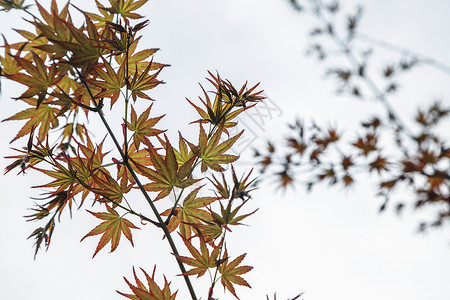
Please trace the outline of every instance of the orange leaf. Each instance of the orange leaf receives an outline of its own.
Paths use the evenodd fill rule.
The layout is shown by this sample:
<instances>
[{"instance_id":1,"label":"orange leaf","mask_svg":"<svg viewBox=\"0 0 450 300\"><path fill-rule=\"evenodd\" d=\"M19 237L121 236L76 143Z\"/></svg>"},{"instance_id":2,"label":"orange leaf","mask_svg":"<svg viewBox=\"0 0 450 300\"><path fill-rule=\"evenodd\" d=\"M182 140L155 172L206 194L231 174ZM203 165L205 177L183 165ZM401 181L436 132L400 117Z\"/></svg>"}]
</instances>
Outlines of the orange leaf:
<instances>
[{"instance_id":1,"label":"orange leaf","mask_svg":"<svg viewBox=\"0 0 450 300\"><path fill-rule=\"evenodd\" d=\"M98 225L81 239L82 242L86 237L97 235L103 233L103 234L94 253L93 257L108 243L111 241L111 252L113 252L117 247L119 243L122 232L125 236L131 243L134 247L130 228L136 229L140 229L129 221L119 216L117 212L112 208L106 205L108 212L96 213L89 211L92 215L100 219L105 221Z\"/></svg>"},{"instance_id":2,"label":"orange leaf","mask_svg":"<svg viewBox=\"0 0 450 300\"><path fill-rule=\"evenodd\" d=\"M239 276L246 273L250 271L254 267L248 266L238 266L244 258L246 254L241 255L229 263L228 260L228 254L226 248L223 257L224 261L219 267L219 271L221 275L221 282L225 289L226 288L238 299L240 298L236 294L233 284L237 284L243 286L251 287L246 280Z\"/></svg>"},{"instance_id":3,"label":"orange leaf","mask_svg":"<svg viewBox=\"0 0 450 300\"><path fill-rule=\"evenodd\" d=\"M144 274L147 280L148 288L140 281L136 274L134 267L133 268L133 273L136 285L131 284L124 276L125 281L131 290L132 290L133 294L127 294L117 291L121 295L129 299L138 300L173 300L176 298L177 292L172 294L170 290L170 284L164 276L164 288L162 289L157 285L154 279L156 269L156 265L151 276L149 276L146 271L141 268L141 270Z\"/></svg>"},{"instance_id":4,"label":"orange leaf","mask_svg":"<svg viewBox=\"0 0 450 300\"><path fill-rule=\"evenodd\" d=\"M181 236L186 246L193 257L193 258L182 256L177 256L182 262L186 264L194 267L194 268L180 275L197 275L197 277L202 277L209 268L215 268L217 265L217 259L219 254L220 246L215 246L210 256L206 243L200 238L200 245L201 253L195 248L189 240L182 236Z\"/></svg>"},{"instance_id":5,"label":"orange leaf","mask_svg":"<svg viewBox=\"0 0 450 300\"><path fill-rule=\"evenodd\" d=\"M140 173L150 179L152 182L145 185L144 186L146 190L154 192L160 192L154 200L158 200L163 198L170 194L173 187L185 188L202 179L193 179L189 177L195 158L194 156L180 167L178 165L173 147L171 145L166 136L166 140L164 144L166 152L166 156L164 157L157 153L156 149L150 144L148 150L150 154L153 165L155 169L145 168L141 166L137 166Z\"/></svg>"},{"instance_id":6,"label":"orange leaf","mask_svg":"<svg viewBox=\"0 0 450 300\"><path fill-rule=\"evenodd\" d=\"M211 215L206 210L202 209L218 199L215 197L197 197L198 192L203 187L198 187L189 193L183 201L182 206L175 208L175 212L171 219L169 223L168 228L171 232L180 226L180 232L182 236L188 239L191 237L191 228L192 224L201 224L200 221L212 221ZM171 210L170 208L161 214L165 216L168 216Z\"/></svg>"},{"instance_id":7,"label":"orange leaf","mask_svg":"<svg viewBox=\"0 0 450 300\"><path fill-rule=\"evenodd\" d=\"M19 112L3 121L14 120L24 120L29 119L16 136L11 142L12 142L19 138L28 134L35 128L39 127L39 140L44 141L50 129L56 128L59 123L57 118L58 110L59 109L53 108L46 104L42 104L37 108L29 108ZM35 105L37 100L35 99L25 99L24 101L31 105Z\"/></svg>"},{"instance_id":8,"label":"orange leaf","mask_svg":"<svg viewBox=\"0 0 450 300\"><path fill-rule=\"evenodd\" d=\"M165 115L153 118L149 118L150 113L152 106L151 104L138 118L133 106L131 106L131 117L130 122L127 122L127 128L133 132L133 140L138 150L141 142L145 144L149 143L147 137L155 136L164 132L166 130L160 130L153 127L158 123L160 119Z\"/></svg>"},{"instance_id":9,"label":"orange leaf","mask_svg":"<svg viewBox=\"0 0 450 300\"><path fill-rule=\"evenodd\" d=\"M123 65L121 65L117 73L114 70L110 64L101 56L106 71L105 71L97 65L91 65L99 77L105 81L101 81L89 79L84 79L88 82L101 88L102 88L102 92L96 95L96 98L111 97L111 108L117 100L120 94L122 88L125 84L125 69Z\"/></svg>"}]
</instances>

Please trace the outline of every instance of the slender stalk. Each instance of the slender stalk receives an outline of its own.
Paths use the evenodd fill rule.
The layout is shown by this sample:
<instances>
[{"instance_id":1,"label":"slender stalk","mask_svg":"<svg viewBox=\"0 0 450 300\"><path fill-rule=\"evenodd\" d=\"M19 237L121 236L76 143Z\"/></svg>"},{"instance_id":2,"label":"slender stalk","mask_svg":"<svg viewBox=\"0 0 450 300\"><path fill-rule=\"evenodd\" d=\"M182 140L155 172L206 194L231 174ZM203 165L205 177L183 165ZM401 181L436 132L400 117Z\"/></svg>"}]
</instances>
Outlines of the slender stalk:
<instances>
[{"instance_id":1,"label":"slender stalk","mask_svg":"<svg viewBox=\"0 0 450 300\"><path fill-rule=\"evenodd\" d=\"M214 278L212 280L211 286L209 291L208 298L212 298L215 285L218 279L217 280L217 276L219 265L220 264L217 264L214 274ZM224 233L221 240L219 253L218 258L218 262L221 260L223 250L225 242L225 239L227 230L225 227Z\"/></svg>"},{"instance_id":2,"label":"slender stalk","mask_svg":"<svg viewBox=\"0 0 450 300\"><path fill-rule=\"evenodd\" d=\"M124 120L124 134L125 154L125 159L128 160L128 146L127 131L128 133L127 126L128 116L129 96L129 92L128 85L126 85L125 96L125 110L124 115L125 113ZM129 78L129 70L128 65L130 41L129 42L130 38L129 32L127 32L127 39L126 56L125 61L126 67L125 65L126 71L126 77L125 77L128 82Z\"/></svg>"},{"instance_id":3,"label":"slender stalk","mask_svg":"<svg viewBox=\"0 0 450 300\"><path fill-rule=\"evenodd\" d=\"M131 208L128 208L113 200L106 196L102 196L103 198L126 211L131 214L136 216L155 225L158 225L159 227L159 223L156 222L147 217L140 213L138 213L132 209ZM91 187L83 182L81 179L76 176L76 178L80 184L84 186L86 188L94 193L96 193L95 192L92 187Z\"/></svg>"},{"instance_id":4,"label":"slender stalk","mask_svg":"<svg viewBox=\"0 0 450 300\"><path fill-rule=\"evenodd\" d=\"M28 14L36 20L37 20L42 23L43 23L41 19L40 18L36 16L27 9L28 8L22 7L17 8L20 9L24 11L24 12Z\"/></svg>"},{"instance_id":5,"label":"slender stalk","mask_svg":"<svg viewBox=\"0 0 450 300\"><path fill-rule=\"evenodd\" d=\"M127 159L125 154L122 149L118 141L103 114L100 108L97 112L108 133L113 141L122 158L124 164L127 168L133 178L138 186L141 192L151 208L156 218L160 228L162 229L176 258L176 260L182 273L187 273L184 265L180 259L178 259L179 253L171 235L170 231L168 229L166 223L162 219L157 209L152 200L143 186L134 170ZM196 294L188 276L183 274L185 281L190 293L192 300L197 300ZM98 104L93 95L90 89L84 80L82 81L95 105L98 109ZM81 79L81 74L77 68L76 70Z\"/></svg>"},{"instance_id":6,"label":"slender stalk","mask_svg":"<svg viewBox=\"0 0 450 300\"><path fill-rule=\"evenodd\" d=\"M391 43L373 37L366 34L358 33L357 36L360 39L366 42L380 47L393 52L399 53L403 55L408 55L418 59L420 63L421 62L432 66L450 76L450 66L429 56L423 54Z\"/></svg>"}]
</instances>

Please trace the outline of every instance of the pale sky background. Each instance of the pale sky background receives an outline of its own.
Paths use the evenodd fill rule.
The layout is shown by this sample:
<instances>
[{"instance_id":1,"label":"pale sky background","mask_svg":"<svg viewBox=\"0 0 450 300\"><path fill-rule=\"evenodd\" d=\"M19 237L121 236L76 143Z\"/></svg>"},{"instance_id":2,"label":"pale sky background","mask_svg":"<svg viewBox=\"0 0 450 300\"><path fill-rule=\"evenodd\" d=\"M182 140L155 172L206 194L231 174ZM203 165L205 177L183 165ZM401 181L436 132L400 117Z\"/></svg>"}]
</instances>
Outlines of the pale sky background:
<instances>
[{"instance_id":1,"label":"pale sky background","mask_svg":"<svg viewBox=\"0 0 450 300\"><path fill-rule=\"evenodd\" d=\"M374 186L369 178L364 178L354 191L329 190L326 185L318 186L312 194L307 194L301 189L280 194L273 186L266 185L254 192L250 208L260 208L256 214L245 221L251 226L236 228L228 238L229 254L234 257L247 252L244 263L255 267L244 277L253 288L238 287L237 292L241 299L266 299L265 295L277 292L278 299L286 299L304 291L303 300L343 299L348 300L450 300L450 228L437 229L422 235L416 232L419 221L428 216L408 209L401 218L390 211L381 215L377 213L381 200L374 197ZM314 118L323 124L336 124L344 131L381 108L377 105L335 96L335 82L324 80L324 66L304 54L308 44L307 32L313 28L313 18L297 14L284 0L152 0L139 11L150 19L150 24L143 32L142 47L159 47L155 61L171 64L159 77L168 83L157 88L152 95L157 99L153 111L156 115L168 113L158 128L168 128L174 138L180 129L187 136L195 136L195 126L186 125L198 116L183 98L195 99L201 92L197 82L205 83L206 70L216 71L239 87L247 79L251 85L261 81L261 87L279 109L263 127L254 129L257 138L251 146L260 147L269 138L279 142L286 133L286 124L298 116L308 119ZM38 224L26 222L23 217L39 192L29 187L46 182L46 178L31 175L15 177L13 173L0 177L2 212L0 220L2 239L0 250L0 299L68 299L124 299L114 291L130 292L121 276L132 277L132 266L141 267L150 272L156 262L158 270L157 282L162 284L162 272L172 281L172 290L180 290L177 299L188 299L184 282L181 277L173 277L179 271L158 229L147 225L134 233L135 249L125 240L114 253L108 253L108 246L91 260L98 238L89 238L80 243L80 239L97 224L98 220L82 210L74 211L72 220L65 213L57 226L49 251L43 251L33 260L33 240L25 240ZM342 1L347 9L358 3L364 4L365 12L360 29L369 35L410 48L450 64L450 1L400 0ZM393 104L405 118L410 118L417 106L436 98L442 98L445 103L450 103L450 76L425 67L402 79L401 91ZM21 90L2 78L0 120L9 117L18 109L11 97L18 96ZM0 156L12 155L8 143L15 135L20 123L0 123ZM0 14L2 33L12 42L17 36L8 27L22 28L24 24L17 13ZM208 276L194 281L199 297L207 298ZM221 299L234 299L219 286L215 295ZM83 8L94 1L72 1ZM247 159L252 155L248 147L242 155ZM8 162L1 159L0 168L4 169ZM21 140L14 147L22 147L25 141ZM392 62L387 57L381 63Z\"/></svg>"}]
</instances>

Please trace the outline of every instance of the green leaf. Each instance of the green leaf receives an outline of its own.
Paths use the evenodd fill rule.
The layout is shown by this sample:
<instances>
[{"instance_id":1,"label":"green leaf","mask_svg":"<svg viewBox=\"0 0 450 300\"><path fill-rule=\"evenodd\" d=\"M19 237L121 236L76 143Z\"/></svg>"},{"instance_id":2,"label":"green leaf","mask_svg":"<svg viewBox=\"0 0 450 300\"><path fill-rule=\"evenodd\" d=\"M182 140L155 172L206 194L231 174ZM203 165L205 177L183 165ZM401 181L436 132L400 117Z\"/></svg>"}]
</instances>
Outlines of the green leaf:
<instances>
[{"instance_id":1,"label":"green leaf","mask_svg":"<svg viewBox=\"0 0 450 300\"><path fill-rule=\"evenodd\" d=\"M152 100L147 94L142 92L147 90L152 89L162 82L156 79L158 75L162 69L160 69L154 74L150 75L149 72L154 69L153 62L149 62L146 68L142 73L138 74L138 67L136 70L131 81L128 86L131 92L131 96L135 102L138 96L145 99Z\"/></svg>"},{"instance_id":2,"label":"green leaf","mask_svg":"<svg viewBox=\"0 0 450 300\"><path fill-rule=\"evenodd\" d=\"M221 172L225 170L220 164L228 164L233 162L237 160L238 156L227 154L223 154L228 150L232 147L232 146L243 133L243 131L231 138L219 144L222 132L222 128L217 129L211 138L208 140L205 132L202 125L200 125L199 144L199 156L202 160L201 167L201 171L204 172L209 168L215 171Z\"/></svg>"},{"instance_id":3,"label":"green leaf","mask_svg":"<svg viewBox=\"0 0 450 300\"><path fill-rule=\"evenodd\" d=\"M26 109L17 113L9 118L2 121L17 120L25 120L29 119L26 123L11 142L30 133L33 129L39 127L39 140L44 141L50 129L56 128L59 124L57 117L58 109L53 108L46 104L42 104L36 109L35 107ZM24 101L32 105L37 103L36 99L24 99Z\"/></svg>"},{"instance_id":4,"label":"green leaf","mask_svg":"<svg viewBox=\"0 0 450 300\"><path fill-rule=\"evenodd\" d=\"M205 210L201 208L203 208L217 200L217 197L197 197L198 192L203 187L198 187L190 192L183 201L183 203L178 207L176 207L173 215L168 225L169 232L173 232L176 228L180 227L180 234L185 238L189 239L191 236L191 230L192 224L201 224L202 220L204 222L212 221L211 215ZM171 211L171 208L161 214L167 217Z\"/></svg>"},{"instance_id":5,"label":"green leaf","mask_svg":"<svg viewBox=\"0 0 450 300\"><path fill-rule=\"evenodd\" d=\"M133 0L109 0L111 7L107 8L103 8L106 10L111 13L115 14L119 14L123 17L125 18L136 19L142 18L142 16L136 13L131 12L135 10L136 10L145 4L148 0L137 0L139 1Z\"/></svg>"}]
</instances>

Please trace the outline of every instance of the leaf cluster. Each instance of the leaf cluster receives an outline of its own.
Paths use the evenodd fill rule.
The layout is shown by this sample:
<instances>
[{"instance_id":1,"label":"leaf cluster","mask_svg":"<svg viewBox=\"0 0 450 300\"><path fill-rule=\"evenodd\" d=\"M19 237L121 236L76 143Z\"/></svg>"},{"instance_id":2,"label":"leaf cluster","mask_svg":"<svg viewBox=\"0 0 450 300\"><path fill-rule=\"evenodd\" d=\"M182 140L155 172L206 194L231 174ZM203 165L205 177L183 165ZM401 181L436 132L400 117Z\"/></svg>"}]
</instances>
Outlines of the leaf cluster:
<instances>
[{"instance_id":1,"label":"leaf cluster","mask_svg":"<svg viewBox=\"0 0 450 300\"><path fill-rule=\"evenodd\" d=\"M0 58L2 77L17 82L27 89L14 100L24 102L28 107L3 121L18 121L24 123L11 142L17 143L28 136L26 146L7 158L14 160L5 168L5 173L19 168L19 174L40 173L46 182L34 187L44 191L43 197L38 198L27 221L44 222L44 226L39 227L29 236L35 240L35 256L43 246L49 247L56 225L64 211L72 212L73 205L80 209L89 201L93 207L86 212L101 221L80 240L100 236L93 258L107 245L111 244L111 252L117 251L122 235L134 246L131 229L137 229L136 222L161 229L164 238L168 240L192 298L197 299L188 276L211 274L210 297L218 281L237 298L235 285L250 286L241 276L252 269L248 266L240 266L245 254L232 259L225 248L226 233L256 211L244 212L249 202L251 187L250 173L238 179L234 168L229 166L240 158L227 153L243 133L230 137L228 130L237 124L235 118L246 109L250 109L264 98L257 89L258 85L247 87L247 82L238 90L229 81L211 73L207 79L213 90L207 93L202 86L203 98L199 97L200 105L188 100L200 118L192 122L198 129L198 139L189 141L179 134L178 146L170 141L163 129L154 128L164 116L153 116L150 91L163 82L159 78L162 70L168 65L155 62L154 56L158 49L141 49L139 34L148 24L137 11L148 0L109 0L109 7L96 1L97 12L87 12L69 3L60 8L54 0L48 10L36 2L36 13L20 1L1 1L0 6L5 10L21 10L33 17L28 21L33 27L32 31L16 30L24 40L10 45L4 37L4 54ZM133 294L118 293L129 299L175 299L177 292L171 293L167 279L161 289L155 282L155 270L151 277L143 270L148 285L139 280L133 267L135 285L124 279ZM114 132L105 115L121 103L124 113L119 123L120 132ZM103 140L94 140L97 129L88 123L91 118L100 118L107 133ZM172 234L178 233L192 257L180 255ZM151 217L137 211L140 199L146 201L153 213ZM81 13L82 23L74 22L73 12ZM226 171L231 171L232 185L227 183ZM107 149L105 139L113 142L115 148ZM210 186L214 192L209 195L202 195ZM162 212L154 204L160 200ZM186 271L184 264L195 267ZM141 197L134 196L136 191L141 191ZM220 183L212 173L222 178Z\"/></svg>"}]
</instances>

